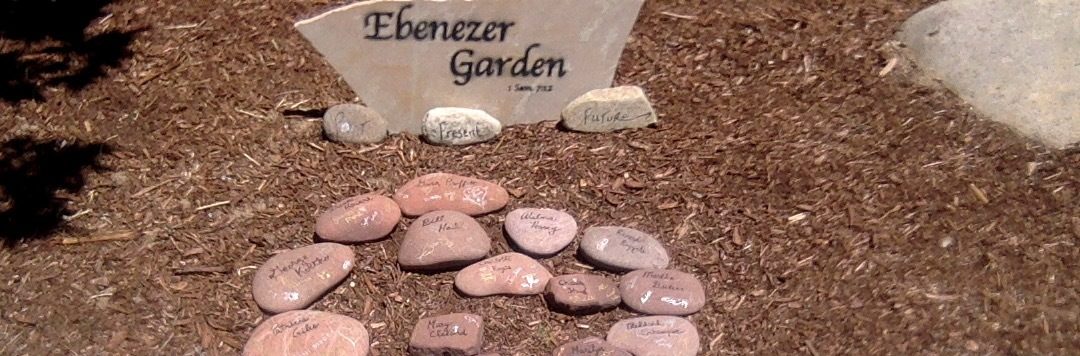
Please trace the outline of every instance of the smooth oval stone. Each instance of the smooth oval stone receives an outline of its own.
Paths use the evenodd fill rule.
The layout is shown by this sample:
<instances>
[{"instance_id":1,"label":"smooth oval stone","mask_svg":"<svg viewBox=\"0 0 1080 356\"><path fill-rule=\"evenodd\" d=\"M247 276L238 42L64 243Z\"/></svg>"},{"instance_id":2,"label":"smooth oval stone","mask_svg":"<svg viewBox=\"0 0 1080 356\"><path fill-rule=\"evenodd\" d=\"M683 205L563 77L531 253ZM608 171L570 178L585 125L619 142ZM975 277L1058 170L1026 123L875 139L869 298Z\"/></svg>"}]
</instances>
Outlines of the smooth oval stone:
<instances>
[{"instance_id":1,"label":"smooth oval stone","mask_svg":"<svg viewBox=\"0 0 1080 356\"><path fill-rule=\"evenodd\" d=\"M257 304L267 312L275 313L306 308L346 278L354 266L354 253L350 247L334 243L319 243L283 252L270 258L255 272L253 283L253 295Z\"/></svg>"},{"instance_id":2,"label":"smooth oval stone","mask_svg":"<svg viewBox=\"0 0 1080 356\"><path fill-rule=\"evenodd\" d=\"M629 308L641 313L655 315L688 315L698 312L705 305L706 295L702 284L693 274L670 270L650 269L633 271L623 276L620 283L620 291L622 299Z\"/></svg>"},{"instance_id":3,"label":"smooth oval stone","mask_svg":"<svg viewBox=\"0 0 1080 356\"><path fill-rule=\"evenodd\" d=\"M700 338L696 328L691 322L684 318L672 316L648 316L622 320L614 324L609 330L606 341L635 355L691 356L698 353L700 345Z\"/></svg>"},{"instance_id":4,"label":"smooth oval stone","mask_svg":"<svg viewBox=\"0 0 1080 356\"><path fill-rule=\"evenodd\" d=\"M427 112L422 123L422 133L427 141L434 144L447 145L468 145L488 141L498 136L502 129L501 122L483 110L449 107L433 108Z\"/></svg>"},{"instance_id":5,"label":"smooth oval stone","mask_svg":"<svg viewBox=\"0 0 1080 356\"><path fill-rule=\"evenodd\" d=\"M632 354L613 345L600 338L594 337L584 339L568 343L561 346L554 350L553 356L633 356Z\"/></svg>"},{"instance_id":6,"label":"smooth oval stone","mask_svg":"<svg viewBox=\"0 0 1080 356\"><path fill-rule=\"evenodd\" d=\"M411 223L400 246L398 260L403 269L428 271L454 268L468 265L485 257L491 248L491 240L482 226L472 217L456 211L435 211L421 216Z\"/></svg>"},{"instance_id":7,"label":"smooth oval stone","mask_svg":"<svg viewBox=\"0 0 1080 356\"><path fill-rule=\"evenodd\" d=\"M388 123L382 116L372 109L356 104L339 104L330 108L325 112L323 120L323 130L328 139L333 141L343 143L367 144L382 142L388 135Z\"/></svg>"},{"instance_id":8,"label":"smooth oval stone","mask_svg":"<svg viewBox=\"0 0 1080 356\"><path fill-rule=\"evenodd\" d=\"M552 277L551 273L537 261L523 254L510 252L489 258L471 265L458 272L455 278L455 285L459 291L469 296L478 297L493 295L530 295L541 294L548 282Z\"/></svg>"},{"instance_id":9,"label":"smooth oval stone","mask_svg":"<svg viewBox=\"0 0 1080 356\"><path fill-rule=\"evenodd\" d=\"M396 203L391 199L383 196L370 194L351 197L335 204L328 210L318 216L315 227L315 232L323 239L336 242L362 242L371 241L383 238L393 231L401 217L401 213Z\"/></svg>"},{"instance_id":10,"label":"smooth oval stone","mask_svg":"<svg viewBox=\"0 0 1080 356\"><path fill-rule=\"evenodd\" d=\"M525 253L535 256L551 256L559 252L572 242L577 233L577 223L571 215L561 211L550 209L521 208L514 210L507 214L504 225L507 234L517 247Z\"/></svg>"},{"instance_id":11,"label":"smooth oval stone","mask_svg":"<svg viewBox=\"0 0 1080 356\"><path fill-rule=\"evenodd\" d=\"M619 272L641 269L662 269L667 267L670 262L670 258L667 251L659 241L649 234L631 228L610 226L592 227L585 230L580 246L580 252L587 261L601 268Z\"/></svg>"},{"instance_id":12,"label":"smooth oval stone","mask_svg":"<svg viewBox=\"0 0 1080 356\"><path fill-rule=\"evenodd\" d=\"M657 123L657 116L643 90L637 86L620 86L622 87L595 89L586 93L569 103L562 112L562 125L571 130L582 132L609 132L623 129L644 127Z\"/></svg>"},{"instance_id":13,"label":"smooth oval stone","mask_svg":"<svg viewBox=\"0 0 1080 356\"><path fill-rule=\"evenodd\" d=\"M503 208L509 201L509 193L497 184L483 180L444 173L432 173L411 180L395 192L393 198L398 204L403 214L410 216L418 216L432 211L443 210L451 210L461 212L473 216L482 215Z\"/></svg>"},{"instance_id":14,"label":"smooth oval stone","mask_svg":"<svg viewBox=\"0 0 1080 356\"><path fill-rule=\"evenodd\" d=\"M320 311L299 310L279 314L264 321L255 329L243 349L243 356L288 355L367 356L370 350L369 335L362 322L349 317Z\"/></svg>"},{"instance_id":15,"label":"smooth oval stone","mask_svg":"<svg viewBox=\"0 0 1080 356\"><path fill-rule=\"evenodd\" d=\"M455 313L421 319L413 329L409 343L409 355L416 356L472 355L477 355L482 349L484 337L483 320L479 315L460 313Z\"/></svg>"},{"instance_id":16,"label":"smooth oval stone","mask_svg":"<svg viewBox=\"0 0 1080 356\"><path fill-rule=\"evenodd\" d=\"M581 314L592 313L616 307L620 304L621 300L617 285L610 279L600 275L582 274L570 274L556 277L549 281L546 291L546 297L550 305L557 310L574 314Z\"/></svg>"}]
</instances>

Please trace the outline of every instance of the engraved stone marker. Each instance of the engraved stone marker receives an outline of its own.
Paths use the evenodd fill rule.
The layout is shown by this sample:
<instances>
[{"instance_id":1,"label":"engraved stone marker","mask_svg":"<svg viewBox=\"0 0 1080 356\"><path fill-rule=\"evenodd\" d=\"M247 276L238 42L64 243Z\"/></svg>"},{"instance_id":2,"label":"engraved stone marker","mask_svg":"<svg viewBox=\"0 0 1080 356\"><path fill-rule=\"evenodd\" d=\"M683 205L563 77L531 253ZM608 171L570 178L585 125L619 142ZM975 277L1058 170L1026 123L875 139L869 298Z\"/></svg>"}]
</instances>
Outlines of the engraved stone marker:
<instances>
[{"instance_id":1,"label":"engraved stone marker","mask_svg":"<svg viewBox=\"0 0 1080 356\"><path fill-rule=\"evenodd\" d=\"M688 320L680 317L668 316L648 316L622 320L614 324L609 330L606 340L617 347L627 350L636 355L692 356L698 354L700 343L700 336L695 326Z\"/></svg>"},{"instance_id":2,"label":"engraved stone marker","mask_svg":"<svg viewBox=\"0 0 1080 356\"><path fill-rule=\"evenodd\" d=\"M625 43L644 0L507 0L433 1L373 0L347 5L295 24L298 29L342 76L363 101L386 118L391 132L406 131L419 134L424 113L435 107L462 107L484 110L508 125L558 119L560 110L573 99L590 90L610 86Z\"/></svg>"},{"instance_id":3,"label":"engraved stone marker","mask_svg":"<svg viewBox=\"0 0 1080 356\"><path fill-rule=\"evenodd\" d=\"M413 329L409 343L408 355L419 356L468 355L477 355L482 348L484 339L483 320L479 315L463 313L455 313L421 319Z\"/></svg>"},{"instance_id":4,"label":"engraved stone marker","mask_svg":"<svg viewBox=\"0 0 1080 356\"><path fill-rule=\"evenodd\" d=\"M345 279L352 269L354 262L354 253L348 246L332 243L319 243L283 252L269 259L255 272L252 288L253 296L257 304L267 312L276 313L305 308L313 303Z\"/></svg>"},{"instance_id":5,"label":"engraved stone marker","mask_svg":"<svg viewBox=\"0 0 1080 356\"><path fill-rule=\"evenodd\" d=\"M350 317L319 311L299 310L279 314L264 321L254 330L243 350L243 356L280 355L315 355L338 356L368 356L370 350L369 335L363 323Z\"/></svg>"}]
</instances>

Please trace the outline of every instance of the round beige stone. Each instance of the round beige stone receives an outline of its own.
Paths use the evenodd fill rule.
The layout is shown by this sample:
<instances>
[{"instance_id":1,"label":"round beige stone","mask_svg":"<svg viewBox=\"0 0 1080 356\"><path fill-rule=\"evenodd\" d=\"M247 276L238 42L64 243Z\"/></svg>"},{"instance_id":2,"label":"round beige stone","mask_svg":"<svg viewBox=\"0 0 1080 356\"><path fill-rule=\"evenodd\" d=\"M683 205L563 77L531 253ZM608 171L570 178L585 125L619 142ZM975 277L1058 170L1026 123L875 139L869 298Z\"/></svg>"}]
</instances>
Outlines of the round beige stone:
<instances>
[{"instance_id":1,"label":"round beige stone","mask_svg":"<svg viewBox=\"0 0 1080 356\"><path fill-rule=\"evenodd\" d=\"M370 354L369 334L362 323L350 317L318 311L299 310L282 313L265 320L253 332L243 349L242 356L295 355L358 356L366 356Z\"/></svg>"},{"instance_id":2,"label":"round beige stone","mask_svg":"<svg viewBox=\"0 0 1080 356\"><path fill-rule=\"evenodd\" d=\"M553 356L633 356L632 354L609 343L602 339L595 337L588 338L564 344L553 351Z\"/></svg>"}]
</instances>

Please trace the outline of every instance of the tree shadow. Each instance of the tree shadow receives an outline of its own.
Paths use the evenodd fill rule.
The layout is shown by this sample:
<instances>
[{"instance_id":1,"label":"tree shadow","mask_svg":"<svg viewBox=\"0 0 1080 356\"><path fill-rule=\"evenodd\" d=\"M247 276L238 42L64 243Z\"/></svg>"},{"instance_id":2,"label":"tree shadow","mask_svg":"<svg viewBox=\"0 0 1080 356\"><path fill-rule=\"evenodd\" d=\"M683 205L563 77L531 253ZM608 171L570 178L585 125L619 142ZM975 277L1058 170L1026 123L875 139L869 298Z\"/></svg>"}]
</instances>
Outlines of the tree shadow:
<instances>
[{"instance_id":1,"label":"tree shadow","mask_svg":"<svg viewBox=\"0 0 1080 356\"><path fill-rule=\"evenodd\" d=\"M15 104L24 100L45 100L44 93L46 89L61 86L74 90L81 90L105 75L107 69L119 67L125 59L132 55L129 46L140 29L128 31L112 30L90 35L87 30L98 19L106 15L103 8L114 0L0 0L0 100Z\"/></svg>"},{"instance_id":2,"label":"tree shadow","mask_svg":"<svg viewBox=\"0 0 1080 356\"><path fill-rule=\"evenodd\" d=\"M18 137L0 144L0 238L6 247L27 239L47 237L61 226L65 216L73 213L67 206L67 199L60 195L78 194L85 184L85 172L87 168L99 172L107 169L99 161L100 156L111 153L112 149L109 145L101 143L86 144L52 140L39 141L26 137Z\"/></svg>"}]
</instances>

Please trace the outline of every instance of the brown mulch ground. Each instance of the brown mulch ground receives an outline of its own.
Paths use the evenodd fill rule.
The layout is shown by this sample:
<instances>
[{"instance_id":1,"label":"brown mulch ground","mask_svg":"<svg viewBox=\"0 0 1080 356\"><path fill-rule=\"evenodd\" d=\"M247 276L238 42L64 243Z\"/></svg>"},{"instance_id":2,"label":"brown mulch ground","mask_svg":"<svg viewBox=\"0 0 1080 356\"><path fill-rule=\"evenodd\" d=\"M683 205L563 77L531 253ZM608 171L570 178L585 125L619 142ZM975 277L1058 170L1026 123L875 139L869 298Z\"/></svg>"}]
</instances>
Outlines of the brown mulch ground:
<instances>
[{"instance_id":1,"label":"brown mulch ground","mask_svg":"<svg viewBox=\"0 0 1080 356\"><path fill-rule=\"evenodd\" d=\"M1066 354L1080 349L1080 251L1080 155L1077 150L1047 151L1000 126L981 121L950 93L910 83L903 65L881 77L879 73L895 55L889 42L900 21L932 1L648 1L632 36L616 81L645 87L662 116L659 128L601 135L561 132L550 123L509 128L498 141L461 149L431 147L408 135L369 148L331 144L319 137L319 123L301 116L350 99L354 95L291 26L293 21L343 1L84 1L75 16L7 1L0 27L0 165L0 235L8 242L0 252L0 355L235 354L263 316L249 294L252 270L274 252L311 243L314 215L339 199L362 192L389 191L420 174L442 170L499 181L516 194L509 207L538 206L565 209L578 216L581 225L625 224L658 234L674 254L673 267L699 275L712 294L706 309L691 318L701 332L703 354ZM564 341L604 333L615 320L631 315L625 310L575 318L549 312L538 297L463 299L452 290L452 272L431 276L400 272L394 261L400 230L390 240L355 247L361 263L345 284L313 307L362 319L370 326L377 355L402 355L410 328L421 314L468 310L485 316L489 349L512 355L542 355ZM508 251L497 213L480 219L496 240L493 253ZM557 273L581 272L570 251L548 262ZM48 24L77 24L60 32ZM33 34L56 30L49 39Z\"/></svg>"}]
</instances>

